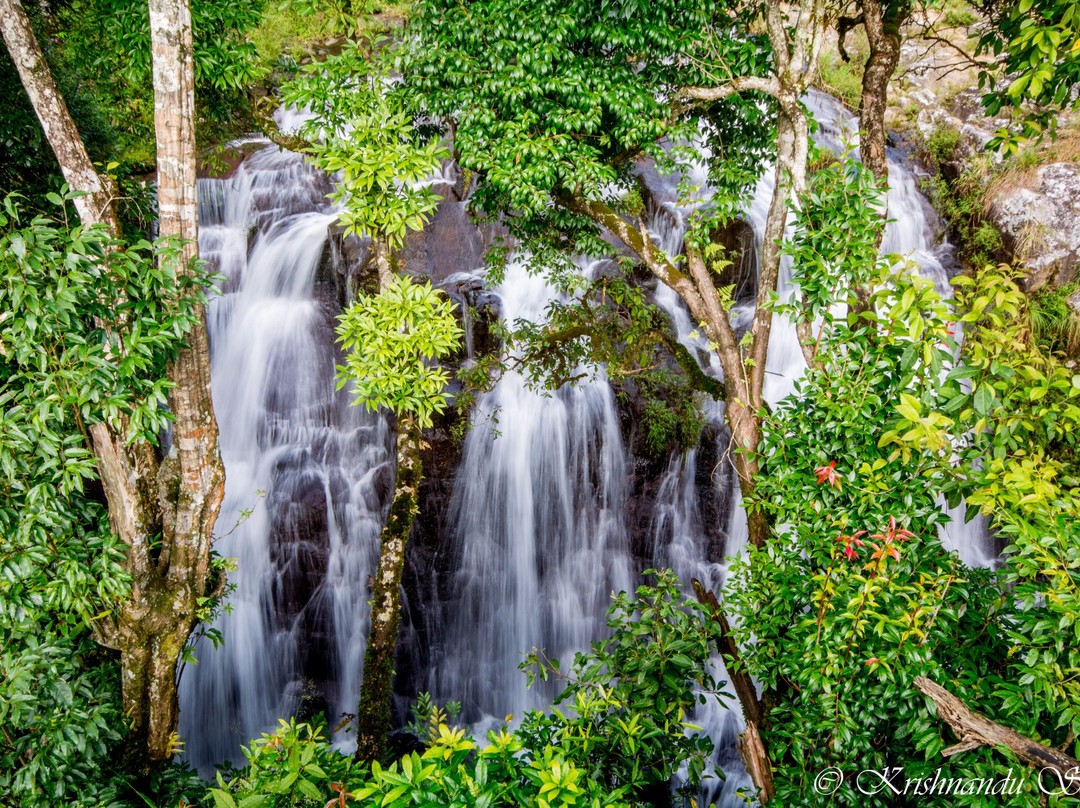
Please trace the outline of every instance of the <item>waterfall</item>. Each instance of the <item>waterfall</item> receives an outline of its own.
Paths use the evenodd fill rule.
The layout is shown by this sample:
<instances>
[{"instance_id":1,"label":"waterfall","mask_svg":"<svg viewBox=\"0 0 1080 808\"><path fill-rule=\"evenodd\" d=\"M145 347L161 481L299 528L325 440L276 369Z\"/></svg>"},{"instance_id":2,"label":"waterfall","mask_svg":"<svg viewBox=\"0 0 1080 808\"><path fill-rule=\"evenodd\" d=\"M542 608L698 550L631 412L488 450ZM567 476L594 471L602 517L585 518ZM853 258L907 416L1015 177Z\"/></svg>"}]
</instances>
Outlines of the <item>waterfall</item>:
<instances>
[{"instance_id":1,"label":"waterfall","mask_svg":"<svg viewBox=\"0 0 1080 808\"><path fill-rule=\"evenodd\" d=\"M383 418L351 405L349 391L335 391L333 324L339 309L337 285L327 269L330 182L293 155L269 146L248 156L229 180L200 180L200 252L223 275L222 294L208 308L214 394L227 480L215 549L238 561L226 612L213 623L225 641L216 649L208 635L195 644L198 665L187 665L180 679L181 725L188 760L205 774L223 760L239 761L239 747L291 714L306 718L325 711L332 726L341 714L355 712L369 617L370 579L377 566L380 530L392 495L394 461L390 431ZM509 370L475 405L453 482L445 527L433 554L451 569L423 569L422 603L409 604L425 625L427 670L415 682L442 702L457 699L477 732L529 708L546 708L555 692L553 682L529 690L518 665L533 646L568 667L574 654L602 636L612 591L631 590L638 579L626 517L631 478L613 393L602 368L590 368L589 378L547 394L531 388L521 374ZM747 532L731 461L722 402L703 401L707 443L671 455L658 481L654 513L647 527L653 565L671 567L685 583L693 576L720 593L728 575L724 559L742 552ZM935 244L939 227L911 172L895 160L890 166L890 217L882 250L911 256L942 291L948 291L949 249ZM712 700L691 717L716 743L712 766L727 773L728 781L710 783L701 804L740 805L735 790L750 786L733 747L742 719L738 710ZM515 260L494 292L504 324L541 320L560 293ZM805 367L792 324L774 319L764 394L772 403L789 394ZM680 253L689 207L678 205L674 178L652 178L651 234L672 255ZM674 292L660 283L654 301L670 315L680 339L712 377L721 378L719 364ZM982 522L963 523L961 507L942 534L968 563L989 563ZM807 101L821 125L817 138L836 147L852 116L829 98L812 93ZM760 245L774 178L767 169L745 212L750 231ZM727 506L724 524L706 525L702 486ZM753 302L740 293L731 312L737 330L748 326ZM787 260L779 273L781 298L794 292ZM756 272L752 250L743 274L750 287ZM699 166L701 199L707 205L709 191ZM712 662L718 679L727 678L718 657ZM336 743L348 750L351 738L339 732Z\"/></svg>"},{"instance_id":2,"label":"waterfall","mask_svg":"<svg viewBox=\"0 0 1080 808\"><path fill-rule=\"evenodd\" d=\"M200 253L223 277L222 294L208 306L214 400L227 483L214 547L222 556L237 559L227 612L214 621L225 642L216 649L206 636L194 646L198 664L185 667L180 680L181 723L187 759L205 774L222 761L242 762L239 746L275 727L279 718L325 711L332 725L341 713L355 713L369 614L369 578L376 570L379 538L392 488L393 468L389 431L383 419L351 405L348 391L335 392L333 323L339 307L334 285L318 275L334 215L324 197L330 189L326 176L305 166L300 157L268 146L246 158L230 180L200 179Z\"/></svg>"},{"instance_id":3,"label":"waterfall","mask_svg":"<svg viewBox=\"0 0 1080 808\"><path fill-rule=\"evenodd\" d=\"M517 667L533 646L567 667L576 651L583 650L603 632L611 591L630 590L634 581L623 517L626 473L625 458L612 392L602 373L549 394L532 390L523 375L509 370L477 404L465 442L450 507L450 539L455 568L448 622L437 631L444 653L431 672L431 690L439 700L461 700L465 720L481 724L502 722L506 714L547 706L555 693L548 687L526 688L526 677ZM557 294L541 277L528 275L522 262L512 262L497 290L504 322L543 320L546 306Z\"/></svg>"}]
</instances>

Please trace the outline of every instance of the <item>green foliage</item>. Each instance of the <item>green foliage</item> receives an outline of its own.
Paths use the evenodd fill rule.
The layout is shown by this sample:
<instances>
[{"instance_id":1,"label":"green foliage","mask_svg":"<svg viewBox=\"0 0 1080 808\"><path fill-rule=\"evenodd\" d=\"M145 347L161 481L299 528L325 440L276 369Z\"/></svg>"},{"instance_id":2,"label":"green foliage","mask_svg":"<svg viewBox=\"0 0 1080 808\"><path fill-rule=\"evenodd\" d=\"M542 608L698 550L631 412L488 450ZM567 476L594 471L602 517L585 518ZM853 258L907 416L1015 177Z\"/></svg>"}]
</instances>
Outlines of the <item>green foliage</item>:
<instances>
[{"instance_id":1,"label":"green foliage","mask_svg":"<svg viewBox=\"0 0 1080 808\"><path fill-rule=\"evenodd\" d=\"M962 162L957 170L957 150L961 142L960 133L951 127L938 125L930 134L923 145L925 154L934 171L933 175L922 183L922 187L937 211L948 224L951 238L957 245L960 257L976 266L984 264L1000 253L1003 247L1003 240L1000 232L986 217L988 187L995 176L1002 171L1002 167L994 167L987 155L976 156Z\"/></svg>"},{"instance_id":2,"label":"green foliage","mask_svg":"<svg viewBox=\"0 0 1080 808\"><path fill-rule=\"evenodd\" d=\"M865 60L866 45L861 39L853 47L850 41L861 35L860 31L850 33L848 47L851 58L847 61L842 60L838 54L830 50L822 54L820 72L820 83L825 90L841 100L849 109L856 110L860 107L862 92L862 79Z\"/></svg>"},{"instance_id":3,"label":"green foliage","mask_svg":"<svg viewBox=\"0 0 1080 808\"><path fill-rule=\"evenodd\" d=\"M1060 353L1074 357L1080 356L1080 315L1069 302L1069 298L1077 294L1079 288L1075 283L1064 287L1040 290L1030 298L1030 311L1033 336L1041 348L1050 353Z\"/></svg>"},{"instance_id":4,"label":"green foliage","mask_svg":"<svg viewBox=\"0 0 1080 808\"><path fill-rule=\"evenodd\" d=\"M335 35L354 36L360 31L374 25L371 15L387 12L407 17L412 7L412 0L391 0L387 3L380 0L287 0L282 6L282 10L287 9L297 16L317 19L327 34Z\"/></svg>"},{"instance_id":5,"label":"green foliage","mask_svg":"<svg viewBox=\"0 0 1080 808\"><path fill-rule=\"evenodd\" d=\"M1010 111L1019 118L1020 132L1000 129L987 146L1015 153L1024 141L1031 138L1040 138L1056 126L1056 114L1063 109L1075 109L1077 103L1075 89L1080 78L1080 6L1072 0L1007 0L986 6L991 14L991 21L979 41L978 52L991 54L1001 59L994 72L985 69L980 76L980 85L988 88L983 101L991 117ZM1005 79L996 78L997 69Z\"/></svg>"},{"instance_id":6,"label":"green foliage","mask_svg":"<svg viewBox=\"0 0 1080 808\"><path fill-rule=\"evenodd\" d=\"M407 88L426 112L453 134L455 154L462 168L475 173L479 180L471 201L473 209L493 217L512 210L502 221L535 267L550 273L575 273L569 254L613 258L614 252L591 221L566 209L569 196L592 199L618 211L639 187L635 158L652 157L664 173L686 167L699 151L667 145L694 139L700 131L713 156L709 164L714 207L730 215L753 186L764 166L761 158L772 129L772 105L748 96L687 108L673 115L671 98L680 87L715 83L713 76L731 72L765 75L770 61L765 37L751 31L743 8L710 1L611 4L601 0L549 0L526 7L506 0L473 2L465 15L452 0L432 0L420 4L400 50L400 64ZM728 34L733 27L741 32L737 38Z\"/></svg>"},{"instance_id":7,"label":"green foliage","mask_svg":"<svg viewBox=\"0 0 1080 808\"><path fill-rule=\"evenodd\" d=\"M177 277L173 261L154 262L155 253L167 258L176 248L141 243L125 251L99 228L70 228L64 221L37 216L25 222L16 198L8 196L0 212L0 464L0 682L0 794L23 806L107 803L117 784L106 763L124 728L119 699L119 673L113 659L96 648L91 636L95 620L128 593L121 552L102 504L87 491L97 473L86 435L89 425L129 416L132 440L155 440L165 425L163 367L175 354L205 297L200 284L206 279ZM50 201L61 216L69 198L50 193Z\"/></svg>"},{"instance_id":8,"label":"green foliage","mask_svg":"<svg viewBox=\"0 0 1080 808\"><path fill-rule=\"evenodd\" d=\"M64 21L70 26L67 38L85 64L94 69L104 80L119 81L133 87L149 87L151 78L151 56L148 5L136 0L76 0L65 12ZM260 21L262 3L239 0L195 0L191 4L197 91L210 98L208 94L245 89L265 73L254 47L244 35ZM109 76L107 71L117 71L116 76ZM228 96L217 96L224 101Z\"/></svg>"},{"instance_id":9,"label":"green foliage","mask_svg":"<svg viewBox=\"0 0 1080 808\"><path fill-rule=\"evenodd\" d=\"M285 4L269 3L264 8L259 24L251 31L250 38L262 63L270 66L287 67L290 71L295 70L298 60L309 53L314 45L324 42L333 35L333 25L326 15L316 12L310 13L305 9L298 9L294 3Z\"/></svg>"},{"instance_id":10,"label":"green foliage","mask_svg":"<svg viewBox=\"0 0 1080 808\"><path fill-rule=\"evenodd\" d=\"M338 389L351 381L358 400L372 410L385 406L399 416L416 416L421 427L430 427L432 416L444 410L448 397L444 389L449 377L446 369L429 364L460 347L462 333L454 314L454 304L442 298L429 282L415 283L409 278L396 276L388 287L376 295L363 295L340 316L337 331L340 344L346 353L345 364L338 367Z\"/></svg>"},{"instance_id":11,"label":"green foliage","mask_svg":"<svg viewBox=\"0 0 1080 808\"><path fill-rule=\"evenodd\" d=\"M612 808L648 804L650 798L667 795L669 777L686 764L695 788L712 742L699 734L687 734L686 715L695 703L714 696L717 685L707 669L716 627L698 604L685 601L671 572L658 573L656 587L640 587L635 598L619 593L608 615L612 636L578 657L567 674L536 650L524 665L532 675L563 677L568 685L557 701L572 708L529 713L518 730L492 729L483 748L462 729L448 726L448 715L425 697L415 713L428 748L421 754L412 753L388 766L357 764L333 751L317 729L284 721L276 734L264 736L244 752L250 764L243 774L227 781L223 776L210 792L215 808L374 805L396 808L418 805L559 808Z\"/></svg>"},{"instance_id":12,"label":"green foliage","mask_svg":"<svg viewBox=\"0 0 1080 808\"><path fill-rule=\"evenodd\" d=\"M656 371L643 375L638 381L644 403L640 424L644 431L644 447L648 455L656 459L667 458L673 450L687 450L697 445L705 421L698 409L691 389L683 376L665 371Z\"/></svg>"},{"instance_id":13,"label":"green foliage","mask_svg":"<svg viewBox=\"0 0 1080 808\"><path fill-rule=\"evenodd\" d=\"M817 805L814 777L829 766L851 773L900 765L906 777L941 777L1002 778L1016 761L985 748L943 761L939 754L953 739L912 685L920 674L943 683L972 707L1030 737L1075 751L1080 699L1074 679L1080 660L1076 559L1080 554L1075 491L1080 379L1059 360L1033 347L1025 299L1005 270L986 269L976 280L960 277L956 302L943 301L931 282L873 258L871 221L860 222L859 208L872 193L839 163L814 176L787 249L801 294L787 309L820 323L817 363L765 420L761 452L768 462L754 496L779 529L775 540L736 563L725 603L738 619L735 631L749 672L764 685L769 712L763 731L776 770L778 799L782 805ZM1011 541L999 571L969 569L939 543L943 499L987 513L995 530ZM891 794L865 795L845 783L832 796L832 805L890 805ZM828 237L835 222L848 222L855 249L835 249ZM875 290L867 307L854 307L856 285L867 281ZM1039 805L1040 794L1033 788L1014 797L1016 805ZM992 805L997 798L970 795L966 805ZM958 320L967 328L962 351L953 331Z\"/></svg>"},{"instance_id":14,"label":"green foliage","mask_svg":"<svg viewBox=\"0 0 1080 808\"><path fill-rule=\"evenodd\" d=\"M208 791L215 808L231 808L257 806L264 808L299 808L303 806L322 807L332 797L335 784L340 788L351 780L366 773L366 767L354 764L351 757L342 755L329 744L320 727L297 723L292 719L281 722L277 732L263 735L242 750L248 764L241 773L228 780L219 771L216 786Z\"/></svg>"},{"instance_id":15,"label":"green foliage","mask_svg":"<svg viewBox=\"0 0 1080 808\"><path fill-rule=\"evenodd\" d=\"M389 92L389 67L384 60L372 59L360 43L351 43L338 55L308 67L297 80L282 90L282 100L299 107L309 107L316 116L301 131L313 143L307 152L315 166L335 175L334 199L344 206L338 217L348 231L386 240L391 251L402 247L407 231L422 229L442 197L434 193L428 180L450 153L437 137L422 138L412 124L412 114L402 95Z\"/></svg>"},{"instance_id":16,"label":"green foliage","mask_svg":"<svg viewBox=\"0 0 1080 808\"><path fill-rule=\"evenodd\" d=\"M120 181L119 216L136 238L149 234L141 184L134 178L153 169L155 159L148 5L137 0L73 0L57 4L25 4L40 44L91 158L103 164L117 162ZM268 69L247 37L259 20L264 0L194 0L192 7L200 143L244 131L248 89L267 75ZM28 197L28 203L45 210L44 193L58 190L62 181L57 165L6 53L0 54L0 89L11 104L0 123L0 143L6 144L0 159L0 188L4 193L16 190Z\"/></svg>"},{"instance_id":17,"label":"green foliage","mask_svg":"<svg viewBox=\"0 0 1080 808\"><path fill-rule=\"evenodd\" d=\"M0 96L6 100L4 113L0 118L0 195L17 190L24 198L24 205L44 211L51 207L44 198L46 193L59 191L63 182L55 156L45 137L16 70L5 48L0 50ZM102 162L112 157L111 149L118 134L101 109L98 96L77 72L69 69L63 55L55 52L60 46L49 49L48 25L41 19L40 8L35 4L26 4L29 15L54 70L56 81L91 158ZM122 200L119 209L122 217L128 212Z\"/></svg>"},{"instance_id":18,"label":"green foliage","mask_svg":"<svg viewBox=\"0 0 1080 808\"><path fill-rule=\"evenodd\" d=\"M950 362L955 344L948 334L948 310L930 282L911 275L903 265L897 273L883 268L869 312L829 320L819 348L820 367L809 370L794 395L779 403L765 422L762 451L769 461L756 496L781 529L773 542L736 563L726 602L738 619L737 634L749 672L765 685L770 708L764 735L777 771L777 794L782 805L816 805L822 797L811 787L818 772L833 765L848 773L899 764L910 778L933 772L949 737L911 684L915 676L926 675L945 681L972 704L985 697L973 688L988 666L1004 655L1004 643L995 635L980 632L998 599L987 572L967 569L941 547L936 534L945 518L936 500L944 478L928 473L936 464L930 452L902 455L882 443L900 409L914 416L907 430L919 434L938 425L939 419L921 413L918 395L934 388ZM845 784L833 797L833 805L887 805L887 795L867 796ZM983 752L944 765L943 775L973 774L987 755Z\"/></svg>"},{"instance_id":19,"label":"green foliage","mask_svg":"<svg viewBox=\"0 0 1080 808\"><path fill-rule=\"evenodd\" d=\"M945 3L942 13L942 21L946 26L954 28L960 28L969 26L976 22L978 18L974 12L973 7L963 0L952 0L949 2Z\"/></svg>"},{"instance_id":20,"label":"green foliage","mask_svg":"<svg viewBox=\"0 0 1080 808\"><path fill-rule=\"evenodd\" d=\"M961 366L953 374L969 380L972 392L954 409L960 423L971 424L954 490L966 492L968 503L990 516L995 529L1009 541L1000 575L1009 595L1009 613L1003 629L1010 645L1007 674L993 682L1002 713L1024 733L1080 752L1080 727L1080 617L1080 498L1077 487L1080 465L1080 376L1056 356L1044 354L1032 343L1026 299L1005 267L988 267L975 279L957 279L963 322L969 324ZM953 468L942 456L941 464Z\"/></svg>"},{"instance_id":21,"label":"green foliage","mask_svg":"<svg viewBox=\"0 0 1080 808\"><path fill-rule=\"evenodd\" d=\"M552 744L574 753L574 761L585 769L590 780L626 796L631 803L644 800L666 786L682 764L688 767L687 793L697 788L713 742L699 733L686 734L686 717L695 705L719 696L721 684L714 680L707 664L713 643L718 639L718 628L702 605L686 599L673 572L646 570L645 575L656 574L655 586L640 586L634 599L624 592L616 595L608 617L609 638L593 644L591 652L577 654L569 671L562 675L557 664L535 649L521 666L533 677L563 676L567 685L554 704L570 704L576 715L569 717L554 709L550 714L529 713L518 732L529 750Z\"/></svg>"},{"instance_id":22,"label":"green foliage","mask_svg":"<svg viewBox=\"0 0 1080 808\"><path fill-rule=\"evenodd\" d=\"M778 311L785 312L793 319L831 321L833 308L855 290L868 287L876 270L879 238L882 225L880 211L884 200L873 176L862 164L845 153L821 168L810 177L803 197L793 211L794 231L783 247L784 253L791 257L794 280L800 291L789 303L776 306Z\"/></svg>"},{"instance_id":23,"label":"green foliage","mask_svg":"<svg viewBox=\"0 0 1080 808\"><path fill-rule=\"evenodd\" d=\"M961 142L960 132L953 127L946 124L940 124L935 126L926 139L926 148L932 158L939 167L952 161Z\"/></svg>"}]
</instances>

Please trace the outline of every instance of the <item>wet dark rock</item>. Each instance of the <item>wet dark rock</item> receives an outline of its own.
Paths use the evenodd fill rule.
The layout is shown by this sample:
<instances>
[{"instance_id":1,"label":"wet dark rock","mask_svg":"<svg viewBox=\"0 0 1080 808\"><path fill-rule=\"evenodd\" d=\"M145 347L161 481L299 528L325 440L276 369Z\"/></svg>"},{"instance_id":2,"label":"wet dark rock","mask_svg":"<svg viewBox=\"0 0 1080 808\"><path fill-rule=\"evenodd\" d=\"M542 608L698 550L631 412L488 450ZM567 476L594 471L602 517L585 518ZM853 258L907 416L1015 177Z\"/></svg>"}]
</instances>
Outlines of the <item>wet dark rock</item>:
<instances>
[{"instance_id":1,"label":"wet dark rock","mask_svg":"<svg viewBox=\"0 0 1080 808\"><path fill-rule=\"evenodd\" d=\"M428 746L415 735L404 731L390 733L388 740L388 755L390 759L395 760L414 753L421 754L427 750Z\"/></svg>"},{"instance_id":2,"label":"wet dark rock","mask_svg":"<svg viewBox=\"0 0 1080 808\"><path fill-rule=\"evenodd\" d=\"M717 287L732 286L732 298L737 302L749 302L755 300L757 293L757 274L755 264L755 238L753 229L749 223L741 219L737 219L725 225L714 229L710 235L711 241L723 247L723 259L730 262L720 270L716 283Z\"/></svg>"}]
</instances>

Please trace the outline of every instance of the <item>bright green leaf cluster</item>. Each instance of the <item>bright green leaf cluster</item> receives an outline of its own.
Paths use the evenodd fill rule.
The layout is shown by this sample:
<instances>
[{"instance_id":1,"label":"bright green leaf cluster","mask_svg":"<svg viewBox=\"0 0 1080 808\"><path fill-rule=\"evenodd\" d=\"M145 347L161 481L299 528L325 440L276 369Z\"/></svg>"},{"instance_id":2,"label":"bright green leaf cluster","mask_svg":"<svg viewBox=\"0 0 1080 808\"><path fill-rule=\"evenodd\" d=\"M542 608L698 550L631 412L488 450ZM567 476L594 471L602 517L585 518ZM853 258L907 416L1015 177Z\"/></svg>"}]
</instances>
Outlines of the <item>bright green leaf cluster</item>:
<instances>
[{"instance_id":1,"label":"bright green leaf cluster","mask_svg":"<svg viewBox=\"0 0 1080 808\"><path fill-rule=\"evenodd\" d=\"M358 401L373 410L384 406L399 416L415 416L421 427L430 427L432 416L442 412L448 399L444 389L449 378L446 370L434 364L439 359L458 349L463 334L454 314L455 307L427 282L417 283L406 277L398 276L379 294L361 296L340 316L337 331L339 342L346 353L345 364L338 368L339 388L351 382Z\"/></svg>"},{"instance_id":2,"label":"bright green leaf cluster","mask_svg":"<svg viewBox=\"0 0 1080 808\"><path fill-rule=\"evenodd\" d=\"M1056 114L1064 108L1075 108L1077 102L1075 90L1080 80L1080 5L1072 0L1009 0L1001 3L987 5L992 20L979 41L978 50L1002 59L995 67L995 74L985 69L980 76L980 85L989 87L984 99L988 114L996 116L1007 110L1018 116L1021 124L1019 133L1002 128L989 144L990 148L1002 147L1015 153L1021 141L1031 138L1040 138L1056 126ZM994 78L998 69L1004 78Z\"/></svg>"}]
</instances>

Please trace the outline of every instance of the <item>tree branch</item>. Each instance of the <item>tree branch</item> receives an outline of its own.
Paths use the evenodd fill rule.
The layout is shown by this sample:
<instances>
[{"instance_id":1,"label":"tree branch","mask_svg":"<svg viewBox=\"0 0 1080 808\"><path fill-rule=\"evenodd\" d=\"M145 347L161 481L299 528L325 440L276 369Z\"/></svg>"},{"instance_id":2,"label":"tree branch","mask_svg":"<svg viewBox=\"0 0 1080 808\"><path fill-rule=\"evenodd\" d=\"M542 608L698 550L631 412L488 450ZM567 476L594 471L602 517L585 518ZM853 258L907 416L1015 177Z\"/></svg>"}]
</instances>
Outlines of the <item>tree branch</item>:
<instances>
[{"instance_id":1,"label":"tree branch","mask_svg":"<svg viewBox=\"0 0 1080 808\"><path fill-rule=\"evenodd\" d=\"M256 104L253 112L256 123L266 138L279 147L288 151L299 153L305 153L312 148L311 142L295 134L288 134L281 131L279 126L271 114L267 113L263 106Z\"/></svg>"},{"instance_id":2,"label":"tree branch","mask_svg":"<svg viewBox=\"0 0 1080 808\"><path fill-rule=\"evenodd\" d=\"M850 56L846 49L846 39L849 32L860 24L864 23L865 17L861 12L858 16L843 16L839 17L837 25L837 33L838 37L837 50L843 62L847 63L850 62Z\"/></svg>"},{"instance_id":3,"label":"tree branch","mask_svg":"<svg viewBox=\"0 0 1080 808\"><path fill-rule=\"evenodd\" d=\"M757 91L776 97L780 94L779 83L775 77L738 76L734 78L728 83L718 87L686 87L679 91L676 97L690 98L701 101L715 101L724 99L736 94L749 91Z\"/></svg>"},{"instance_id":4,"label":"tree branch","mask_svg":"<svg viewBox=\"0 0 1080 808\"><path fill-rule=\"evenodd\" d=\"M765 716L753 681L741 663L739 652L726 617L715 594L705 588L699 580L693 578L691 582L697 601L710 608L712 617L720 627L720 636L717 643L743 712L746 728L739 740L738 749L745 765L759 791L759 802L765 805L775 793L771 764L765 745L757 729Z\"/></svg>"},{"instance_id":5,"label":"tree branch","mask_svg":"<svg viewBox=\"0 0 1080 808\"><path fill-rule=\"evenodd\" d=\"M943 751L943 756L950 756L982 746L1006 747L1022 761L1039 770L1051 769L1065 782L1070 771L1074 774L1080 773L1080 762L1058 750L1035 741L999 724L972 710L962 701L940 685L925 677L915 677L915 686L934 703L938 716L948 724L960 740L958 744Z\"/></svg>"},{"instance_id":6,"label":"tree branch","mask_svg":"<svg viewBox=\"0 0 1080 808\"><path fill-rule=\"evenodd\" d=\"M643 260L652 274L673 289L683 300L697 322L708 323L709 319L701 296L692 280L672 263L664 251L656 247L646 233L631 225L604 203L564 191L557 191L554 196L559 205L572 212L590 219L611 233Z\"/></svg>"}]
</instances>

